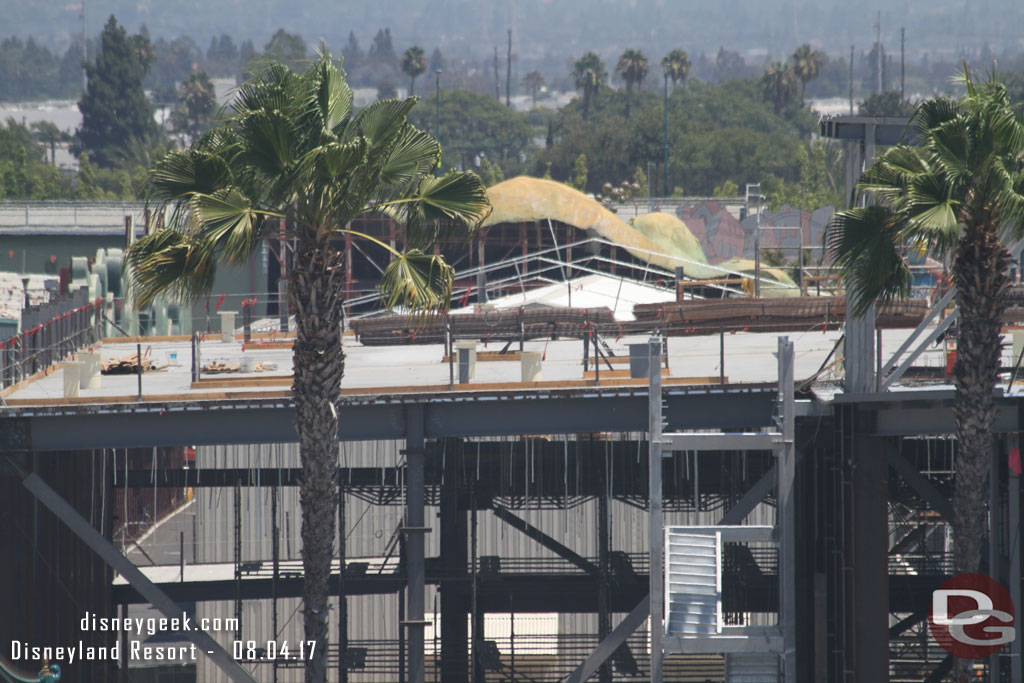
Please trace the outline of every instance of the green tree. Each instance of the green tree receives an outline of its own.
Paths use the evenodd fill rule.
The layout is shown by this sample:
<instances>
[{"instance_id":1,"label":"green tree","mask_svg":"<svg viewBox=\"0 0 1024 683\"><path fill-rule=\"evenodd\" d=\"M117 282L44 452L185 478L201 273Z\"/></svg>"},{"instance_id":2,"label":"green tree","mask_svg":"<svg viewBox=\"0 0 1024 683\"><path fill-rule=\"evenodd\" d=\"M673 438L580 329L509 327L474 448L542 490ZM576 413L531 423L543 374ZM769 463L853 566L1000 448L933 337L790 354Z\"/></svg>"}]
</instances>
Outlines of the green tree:
<instances>
[{"instance_id":1,"label":"green tree","mask_svg":"<svg viewBox=\"0 0 1024 683\"><path fill-rule=\"evenodd\" d=\"M937 258L949 257L958 307L957 360L952 373L955 390L953 409L958 446L957 451L953 531L955 574L977 572L980 565L995 416L994 396L1000 365L1002 315L1007 306L1008 268L1011 261L1006 245L1024 237L1024 123L1020 110L1014 110L994 72L986 81L975 82L965 68L962 79L967 93L958 100L939 97L921 103L912 120L919 134L919 146L897 145L889 148L861 177L857 190L876 203L839 213L827 236L828 246L849 283L855 312L865 314L874 301L887 301L909 294L910 273L901 253L906 246L927 246ZM966 683L970 661L956 660L954 678Z\"/></svg>"},{"instance_id":2,"label":"green tree","mask_svg":"<svg viewBox=\"0 0 1024 683\"><path fill-rule=\"evenodd\" d=\"M283 63L292 69L297 69L306 58L306 45L300 35L289 33L282 28L278 28L264 48L264 58Z\"/></svg>"},{"instance_id":3,"label":"green tree","mask_svg":"<svg viewBox=\"0 0 1024 683\"><path fill-rule=\"evenodd\" d=\"M545 80L543 74L540 72L535 70L527 73L523 78L523 83L530 92L532 100L532 104L535 108L539 91L545 86Z\"/></svg>"},{"instance_id":4,"label":"green tree","mask_svg":"<svg viewBox=\"0 0 1024 683\"><path fill-rule=\"evenodd\" d=\"M793 70L800 83L800 95L801 107L804 103L806 84L817 77L824 62L824 56L819 52L811 48L809 44L805 43L797 48L791 56Z\"/></svg>"},{"instance_id":5,"label":"green tree","mask_svg":"<svg viewBox=\"0 0 1024 683\"><path fill-rule=\"evenodd\" d=\"M442 168L472 168L477 156L486 156L492 163L501 165L505 175L516 175L522 168L520 159L530 150L535 131L528 122L526 114L507 108L492 97L464 89L442 92L440 111L440 140L443 146ZM433 130L435 123L436 93L421 101L409 115L413 124L424 130Z\"/></svg>"},{"instance_id":6,"label":"green tree","mask_svg":"<svg viewBox=\"0 0 1024 683\"><path fill-rule=\"evenodd\" d=\"M148 149L159 141L160 135L154 118L152 106L143 91L143 80L151 62L151 52L147 49L148 41L141 36L128 37L124 30L112 15L102 31L100 49L95 61L87 64L88 87L78 105L82 118L82 124L77 134L78 141L100 167L108 167L121 165L131 160L138 148Z\"/></svg>"},{"instance_id":7,"label":"green tree","mask_svg":"<svg viewBox=\"0 0 1024 683\"><path fill-rule=\"evenodd\" d=\"M184 117L186 130L191 136L195 137L208 126L211 118L216 109L216 99L214 85L205 72L197 72L190 75L180 86L180 100Z\"/></svg>"},{"instance_id":8,"label":"green tree","mask_svg":"<svg viewBox=\"0 0 1024 683\"><path fill-rule=\"evenodd\" d=\"M647 176L644 172L641 166L638 165L635 169L633 177L633 184L636 188L635 195L637 197L650 197L650 190Z\"/></svg>"},{"instance_id":9,"label":"green tree","mask_svg":"<svg viewBox=\"0 0 1024 683\"><path fill-rule=\"evenodd\" d=\"M716 198L734 198L740 195L738 185L733 181L727 179L723 184L714 188L712 196Z\"/></svg>"},{"instance_id":10,"label":"green tree","mask_svg":"<svg viewBox=\"0 0 1024 683\"><path fill-rule=\"evenodd\" d=\"M576 189L582 192L586 191L588 173L586 155L581 153L574 162L572 175L569 184Z\"/></svg>"},{"instance_id":11,"label":"green tree","mask_svg":"<svg viewBox=\"0 0 1024 683\"><path fill-rule=\"evenodd\" d=\"M788 105L795 92L797 79L792 67L783 63L775 62L768 66L762 78L765 99L772 102L776 114L780 113L782 109Z\"/></svg>"},{"instance_id":12,"label":"green tree","mask_svg":"<svg viewBox=\"0 0 1024 683\"><path fill-rule=\"evenodd\" d=\"M427 63L423 49L417 45L413 45L405 50L402 56L400 66L401 70L410 78L410 83L409 96L414 95L414 87L416 78L426 72L427 68Z\"/></svg>"},{"instance_id":13,"label":"green tree","mask_svg":"<svg viewBox=\"0 0 1024 683\"><path fill-rule=\"evenodd\" d=\"M901 96L898 91L887 91L882 93L872 94L858 105L858 112L860 116L883 117L895 117L902 118L909 117L913 112L913 106Z\"/></svg>"},{"instance_id":14,"label":"green tree","mask_svg":"<svg viewBox=\"0 0 1024 683\"><path fill-rule=\"evenodd\" d=\"M679 49L672 49L662 60L661 64L664 72L671 79L674 87L680 83L684 85L689 74L691 63L687 53L683 50Z\"/></svg>"},{"instance_id":15,"label":"green tree","mask_svg":"<svg viewBox=\"0 0 1024 683\"><path fill-rule=\"evenodd\" d=\"M607 82L607 74L604 64L598 55L592 51L588 51L579 60L575 62L572 75L576 88L583 91L583 118L585 121L588 117L591 100Z\"/></svg>"},{"instance_id":16,"label":"green tree","mask_svg":"<svg viewBox=\"0 0 1024 683\"><path fill-rule=\"evenodd\" d=\"M305 665L306 682L322 683L326 677L329 606L328 591L338 498L335 473L338 454L339 404L344 363L342 327L345 261L336 243L352 219L363 212L385 212L406 225L409 244L423 248L395 254L382 277L381 287L387 307L405 306L422 313L448 306L454 269L440 257L427 252L439 222L469 233L487 213L487 198L478 177L467 172L432 176L440 150L436 139L406 123L416 99L378 101L357 113L352 112L352 91L329 55L323 54L302 74L276 63L241 87L230 117L187 150L170 152L150 171L147 195L177 209L173 225L137 241L127 255L134 301L143 307L161 293L191 301L211 291L217 263L246 264L284 219L295 245L294 266L289 275L289 300L296 319L293 396L303 476L300 486L305 638L318 644Z\"/></svg>"},{"instance_id":17,"label":"green tree","mask_svg":"<svg viewBox=\"0 0 1024 683\"><path fill-rule=\"evenodd\" d=\"M480 177L485 186L490 187L504 180L504 175L500 165L491 162L486 156L482 156L480 161L479 172Z\"/></svg>"},{"instance_id":18,"label":"green tree","mask_svg":"<svg viewBox=\"0 0 1024 683\"><path fill-rule=\"evenodd\" d=\"M626 84L626 99L625 116L628 120L630 116L630 108L634 86L641 86L648 73L648 61L640 50L632 49L626 49L620 57L616 67L616 71Z\"/></svg>"}]
</instances>

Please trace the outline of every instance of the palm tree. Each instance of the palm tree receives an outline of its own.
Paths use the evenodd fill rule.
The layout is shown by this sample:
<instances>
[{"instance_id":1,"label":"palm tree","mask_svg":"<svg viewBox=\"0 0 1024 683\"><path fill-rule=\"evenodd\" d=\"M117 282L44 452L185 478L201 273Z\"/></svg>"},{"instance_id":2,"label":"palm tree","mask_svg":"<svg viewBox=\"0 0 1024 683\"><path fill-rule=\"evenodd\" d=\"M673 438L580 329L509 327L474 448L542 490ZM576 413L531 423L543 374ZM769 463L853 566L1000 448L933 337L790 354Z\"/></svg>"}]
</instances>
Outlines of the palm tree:
<instances>
[{"instance_id":1,"label":"palm tree","mask_svg":"<svg viewBox=\"0 0 1024 683\"><path fill-rule=\"evenodd\" d=\"M383 212L406 224L409 244L419 247L395 254L380 283L387 306L404 305L421 312L448 306L453 268L426 250L440 224L443 229L475 228L489 208L480 179L469 172L432 176L441 148L435 139L406 122L416 100L380 100L355 114L352 108L352 91L328 54L323 54L302 74L276 63L240 87L230 116L186 150L170 152L148 173L147 196L173 208L171 226L137 241L128 254L132 289L137 305L145 305L161 294L191 301L211 291L217 263L244 264L283 224L296 247L287 291L295 317L293 398L303 474L300 488L305 638L317 643L305 672L306 682L322 683L325 678L328 630L328 586L338 500L335 476L338 453L339 400L345 359L342 347L344 260L335 240L347 232L351 219L365 212Z\"/></svg>"},{"instance_id":2,"label":"palm tree","mask_svg":"<svg viewBox=\"0 0 1024 683\"><path fill-rule=\"evenodd\" d=\"M180 87L181 95L180 99L184 107L184 111L187 128L193 137L197 136L216 109L216 98L214 85L205 72L193 72L182 83Z\"/></svg>"},{"instance_id":3,"label":"palm tree","mask_svg":"<svg viewBox=\"0 0 1024 683\"><path fill-rule=\"evenodd\" d=\"M633 49L626 49L620 57L615 70L625 82L627 94L625 116L628 120L630 116L631 97L634 84L641 85L648 72L648 61L641 51Z\"/></svg>"},{"instance_id":4,"label":"palm tree","mask_svg":"<svg viewBox=\"0 0 1024 683\"><path fill-rule=\"evenodd\" d=\"M414 95L414 86L416 78L426 72L427 68L427 62L422 48L416 45L414 45L405 50L402 56L400 65L403 72L410 77L410 96Z\"/></svg>"},{"instance_id":5,"label":"palm tree","mask_svg":"<svg viewBox=\"0 0 1024 683\"><path fill-rule=\"evenodd\" d=\"M855 313L864 314L874 300L887 301L909 293L910 273L901 253L905 247L928 246L938 258L950 258L959 314L956 363L953 373L955 426L958 440L953 529L955 572L977 572L985 529L985 505L995 411L993 397L1000 365L1002 315L1007 306L1009 256L1005 244L1024 238L1024 117L1011 106L1005 89L994 73L984 82L975 83L965 67L962 78L967 94L959 100L940 97L920 103L912 119L920 140L918 147L899 145L889 148L861 177L857 190L877 203L841 212L830 226L826 239L835 261L849 281ZM969 662L957 660L957 680L966 681Z\"/></svg>"},{"instance_id":6,"label":"palm tree","mask_svg":"<svg viewBox=\"0 0 1024 683\"><path fill-rule=\"evenodd\" d=\"M672 81L674 87L680 83L685 84L691 65L688 55L684 50L678 49L673 49L662 59L661 64L664 72Z\"/></svg>"},{"instance_id":7,"label":"palm tree","mask_svg":"<svg viewBox=\"0 0 1024 683\"><path fill-rule=\"evenodd\" d=\"M535 107L539 90L544 86L545 82L543 74L538 71L532 71L523 76L523 84L527 87L531 94L533 107Z\"/></svg>"},{"instance_id":8,"label":"palm tree","mask_svg":"<svg viewBox=\"0 0 1024 683\"><path fill-rule=\"evenodd\" d=\"M796 76L800 81L800 93L801 105L803 107L806 84L817 77L824 60L823 54L811 48L810 45L805 43L796 49L791 56L794 71Z\"/></svg>"},{"instance_id":9,"label":"palm tree","mask_svg":"<svg viewBox=\"0 0 1024 683\"><path fill-rule=\"evenodd\" d=\"M792 67L783 63L775 62L768 66L762 78L765 99L773 102L774 114L778 115L787 104L795 92L796 80Z\"/></svg>"},{"instance_id":10,"label":"palm tree","mask_svg":"<svg viewBox=\"0 0 1024 683\"><path fill-rule=\"evenodd\" d=\"M575 86L583 91L584 99L582 116L585 121L588 117L590 101L607 82L607 74L604 64L598 55L592 51L588 51L574 64L573 75Z\"/></svg>"}]
</instances>

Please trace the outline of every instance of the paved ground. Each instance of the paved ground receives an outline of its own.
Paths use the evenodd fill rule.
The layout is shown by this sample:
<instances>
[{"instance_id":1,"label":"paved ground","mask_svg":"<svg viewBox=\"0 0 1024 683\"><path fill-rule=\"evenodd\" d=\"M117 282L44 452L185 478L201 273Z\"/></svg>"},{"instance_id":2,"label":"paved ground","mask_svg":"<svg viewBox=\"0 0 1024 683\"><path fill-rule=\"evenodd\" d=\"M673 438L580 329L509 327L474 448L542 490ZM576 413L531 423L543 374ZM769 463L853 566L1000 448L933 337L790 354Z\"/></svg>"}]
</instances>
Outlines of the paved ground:
<instances>
[{"instance_id":1,"label":"paved ground","mask_svg":"<svg viewBox=\"0 0 1024 683\"><path fill-rule=\"evenodd\" d=\"M446 385L449 380L449 366L442 361L443 345L365 347L348 337L344 340L347 357L343 386L347 388L383 389L426 385ZM197 398L208 392L222 394L227 391L285 391L285 385L196 388L191 388L191 354L189 342L157 342L143 345L143 353L154 360L161 369L143 374L143 395L152 397L185 394ZM730 383L770 382L776 380L777 333L738 333L725 335L725 373ZM719 377L720 339L715 335L702 337L674 337L669 339L669 363L672 377ZM259 373L230 373L207 378L291 376L291 349L264 349L251 345L244 348L240 342L223 343L216 337L200 344L203 364L213 361L236 364L246 357L262 363L276 364L276 370ZM583 380L581 340L527 341L525 350L543 353L542 376L543 381ZM788 333L795 345L797 378L809 377L821 367L839 337L839 331ZM11 393L7 400L54 400L63 398L63 370L59 370ZM81 389L80 396L102 402L109 397L137 395L136 375L105 375L99 389ZM520 363L508 362L479 362L473 384L520 381ZM130 356L137 350L134 343L113 343L97 347L103 360ZM907 336L910 330L886 330L883 335L883 357L887 358ZM918 360L918 365L944 366L943 349L934 346ZM608 341L615 355L628 355L628 344L643 342L645 337L637 336ZM479 344L478 350L498 351L503 344ZM602 383L612 385L614 380L603 378Z\"/></svg>"}]
</instances>

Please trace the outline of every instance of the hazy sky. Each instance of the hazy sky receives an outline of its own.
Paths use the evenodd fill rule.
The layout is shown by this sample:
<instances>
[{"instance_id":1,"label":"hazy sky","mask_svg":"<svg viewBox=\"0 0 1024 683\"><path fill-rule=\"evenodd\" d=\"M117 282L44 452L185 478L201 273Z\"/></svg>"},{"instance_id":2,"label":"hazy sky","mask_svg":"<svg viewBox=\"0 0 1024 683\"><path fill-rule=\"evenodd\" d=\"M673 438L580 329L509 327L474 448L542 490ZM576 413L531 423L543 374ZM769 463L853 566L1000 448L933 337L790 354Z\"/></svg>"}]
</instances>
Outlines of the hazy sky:
<instances>
[{"instance_id":1,"label":"hazy sky","mask_svg":"<svg viewBox=\"0 0 1024 683\"><path fill-rule=\"evenodd\" d=\"M907 55L953 56L982 49L1024 51L1024 0L891 0L873 5L847 0L466 0L176 0L86 0L87 32L95 36L111 12L133 32L144 22L154 37L188 34L204 49L213 33L229 33L237 42L249 38L260 48L278 26L300 34L311 46L321 37L336 51L352 30L365 48L379 28L391 27L397 50L416 42L430 50L438 46L451 55L484 55L505 42L507 28L513 28L513 50L526 59L576 54L590 48L609 55L634 46L656 55L674 47L713 55L721 45L748 55L789 53L798 43L808 42L834 55L843 54L854 44L861 50L869 49L875 35L876 10L881 10L882 39L891 52L899 49L900 27L907 28ZM49 43L65 44L81 31L80 4L55 0L0 0L4 20L0 35L34 36Z\"/></svg>"}]
</instances>

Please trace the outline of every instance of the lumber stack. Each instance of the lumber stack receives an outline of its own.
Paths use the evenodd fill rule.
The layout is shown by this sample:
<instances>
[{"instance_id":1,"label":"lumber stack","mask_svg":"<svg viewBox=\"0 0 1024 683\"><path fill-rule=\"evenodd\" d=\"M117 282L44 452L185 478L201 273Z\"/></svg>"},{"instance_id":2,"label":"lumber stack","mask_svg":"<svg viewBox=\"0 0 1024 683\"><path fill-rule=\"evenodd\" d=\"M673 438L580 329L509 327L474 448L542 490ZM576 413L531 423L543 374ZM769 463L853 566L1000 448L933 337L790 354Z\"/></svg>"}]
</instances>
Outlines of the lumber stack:
<instances>
[{"instance_id":1,"label":"lumber stack","mask_svg":"<svg viewBox=\"0 0 1024 683\"><path fill-rule=\"evenodd\" d=\"M687 301L679 303L638 304L633 308L636 322L630 325L631 331L637 331L663 328L667 334L675 336L716 333L723 328L727 331L744 331L767 332L798 331L818 328L831 329L839 327L846 319L846 297L795 297L791 298L762 298L726 299L710 301ZM915 327L927 312L928 304L925 299L912 299L877 307L876 325L880 328L896 328Z\"/></svg>"},{"instance_id":2,"label":"lumber stack","mask_svg":"<svg viewBox=\"0 0 1024 683\"><path fill-rule=\"evenodd\" d=\"M519 310L490 310L477 313L454 315L446 317L437 316L423 320L408 316L392 315L351 321L351 327L359 341L365 345L393 345L442 343L446 340L445 326L450 321L455 339L477 339L483 342L520 340L520 325L524 340L545 338L580 337L586 325L593 324L600 331L618 329L613 314L607 307L584 308L551 307Z\"/></svg>"},{"instance_id":3,"label":"lumber stack","mask_svg":"<svg viewBox=\"0 0 1024 683\"><path fill-rule=\"evenodd\" d=\"M139 374L139 365L138 354L131 354L131 355L115 359L109 359L101 362L100 371L102 375L114 375ZM150 371L153 367L153 361L143 355L142 362L142 372Z\"/></svg>"}]
</instances>

